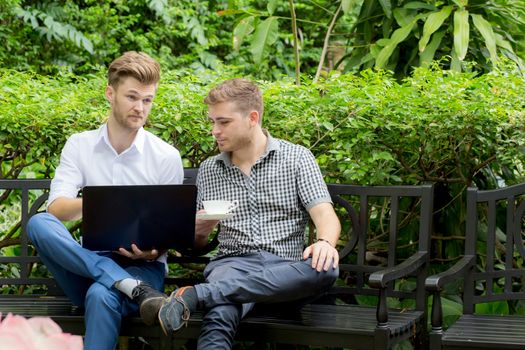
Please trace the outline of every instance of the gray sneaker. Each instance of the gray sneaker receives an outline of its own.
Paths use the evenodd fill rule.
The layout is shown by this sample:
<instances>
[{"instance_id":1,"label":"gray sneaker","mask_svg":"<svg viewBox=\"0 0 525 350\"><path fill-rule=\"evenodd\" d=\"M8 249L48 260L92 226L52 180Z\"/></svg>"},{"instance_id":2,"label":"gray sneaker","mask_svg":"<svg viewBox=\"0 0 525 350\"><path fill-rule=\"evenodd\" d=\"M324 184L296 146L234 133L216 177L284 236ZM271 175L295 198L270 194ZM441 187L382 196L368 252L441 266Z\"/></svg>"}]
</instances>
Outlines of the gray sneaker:
<instances>
[{"instance_id":1,"label":"gray sneaker","mask_svg":"<svg viewBox=\"0 0 525 350\"><path fill-rule=\"evenodd\" d=\"M190 309L187 303L183 298L183 294L189 287L182 287L174 291L170 296L170 297L163 302L158 313L158 318L163 331L165 335L169 335L186 325L190 316Z\"/></svg>"},{"instance_id":2,"label":"gray sneaker","mask_svg":"<svg viewBox=\"0 0 525 350\"><path fill-rule=\"evenodd\" d=\"M153 325L157 319L157 315L162 304L167 297L164 293L160 292L152 287L146 283L142 282L132 290L132 299L139 305L140 315L143 321L147 325Z\"/></svg>"}]
</instances>

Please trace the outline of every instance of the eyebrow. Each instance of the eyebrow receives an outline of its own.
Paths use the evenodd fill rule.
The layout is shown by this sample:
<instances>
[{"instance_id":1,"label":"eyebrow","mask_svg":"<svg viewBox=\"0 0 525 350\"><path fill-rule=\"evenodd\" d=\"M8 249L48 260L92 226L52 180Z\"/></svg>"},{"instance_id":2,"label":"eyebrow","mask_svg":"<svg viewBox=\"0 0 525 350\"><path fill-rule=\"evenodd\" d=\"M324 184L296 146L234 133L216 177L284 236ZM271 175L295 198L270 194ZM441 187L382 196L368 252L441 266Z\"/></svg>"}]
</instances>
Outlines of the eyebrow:
<instances>
[{"instance_id":1,"label":"eyebrow","mask_svg":"<svg viewBox=\"0 0 525 350\"><path fill-rule=\"evenodd\" d=\"M129 89L131 90L127 90L126 93L130 93L138 95L144 98L153 98L154 96L154 94L150 94L142 96L139 91L138 91L134 89Z\"/></svg>"},{"instance_id":2,"label":"eyebrow","mask_svg":"<svg viewBox=\"0 0 525 350\"><path fill-rule=\"evenodd\" d=\"M233 119L230 117L219 116L215 118L215 121L229 120ZM208 118L210 121L214 121L214 119L212 117L208 116Z\"/></svg>"}]
</instances>

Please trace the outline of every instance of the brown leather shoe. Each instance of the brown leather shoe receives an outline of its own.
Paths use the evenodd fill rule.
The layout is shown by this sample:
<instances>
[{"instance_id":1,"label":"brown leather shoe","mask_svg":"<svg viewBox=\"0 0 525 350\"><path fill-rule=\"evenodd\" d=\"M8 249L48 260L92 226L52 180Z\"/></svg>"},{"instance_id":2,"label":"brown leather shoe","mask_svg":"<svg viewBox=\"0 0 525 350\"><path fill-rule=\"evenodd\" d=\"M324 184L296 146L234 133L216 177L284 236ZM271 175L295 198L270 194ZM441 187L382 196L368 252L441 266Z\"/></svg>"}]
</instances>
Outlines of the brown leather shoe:
<instances>
[{"instance_id":1,"label":"brown leather shoe","mask_svg":"<svg viewBox=\"0 0 525 350\"><path fill-rule=\"evenodd\" d=\"M165 294L153 288L147 283L142 282L132 290L132 299L139 305L140 311L140 315L143 321L147 325L153 325L157 319L158 312L162 304L167 297Z\"/></svg>"}]
</instances>

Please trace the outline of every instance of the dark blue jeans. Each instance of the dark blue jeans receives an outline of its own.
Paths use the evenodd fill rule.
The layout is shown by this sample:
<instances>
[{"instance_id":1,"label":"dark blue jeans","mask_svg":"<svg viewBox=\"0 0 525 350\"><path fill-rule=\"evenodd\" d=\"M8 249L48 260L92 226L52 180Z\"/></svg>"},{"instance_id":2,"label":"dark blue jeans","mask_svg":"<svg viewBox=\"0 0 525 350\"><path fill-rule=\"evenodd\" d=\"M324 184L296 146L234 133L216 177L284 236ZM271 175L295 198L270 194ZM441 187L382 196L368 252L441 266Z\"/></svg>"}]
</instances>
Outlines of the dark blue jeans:
<instances>
[{"instance_id":1,"label":"dark blue jeans","mask_svg":"<svg viewBox=\"0 0 525 350\"><path fill-rule=\"evenodd\" d=\"M203 321L203 325L198 342L198 349L231 349L236 331L240 321L253 307L255 303L277 303L311 298L324 292L334 283L338 276L338 269L330 269L326 271L318 272L311 267L311 260L301 261L291 261L267 252L260 252L237 257L227 257L212 261L206 268L204 272L206 283L195 285L200 306L207 310Z\"/></svg>"},{"instance_id":2,"label":"dark blue jeans","mask_svg":"<svg viewBox=\"0 0 525 350\"><path fill-rule=\"evenodd\" d=\"M122 317L138 311L138 305L114 287L115 282L127 278L134 278L148 283L158 290L162 290L165 273L165 267L163 263L132 260L110 252L95 252L85 249L74 240L64 225L54 215L43 213L32 216L27 225L27 233L35 246L41 259L47 267L65 293L75 305L85 308L85 315L86 331L84 341L84 350L114 350L117 343Z\"/></svg>"}]
</instances>

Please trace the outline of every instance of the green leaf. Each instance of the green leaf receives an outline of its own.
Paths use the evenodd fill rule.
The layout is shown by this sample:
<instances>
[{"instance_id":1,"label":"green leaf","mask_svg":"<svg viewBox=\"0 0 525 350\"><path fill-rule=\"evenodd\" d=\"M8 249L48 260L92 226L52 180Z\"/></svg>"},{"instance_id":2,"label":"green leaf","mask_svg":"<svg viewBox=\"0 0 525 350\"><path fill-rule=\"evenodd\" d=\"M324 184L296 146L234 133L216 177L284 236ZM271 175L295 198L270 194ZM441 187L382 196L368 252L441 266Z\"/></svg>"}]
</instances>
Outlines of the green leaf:
<instances>
[{"instance_id":1,"label":"green leaf","mask_svg":"<svg viewBox=\"0 0 525 350\"><path fill-rule=\"evenodd\" d=\"M466 55L468 50L469 36L469 21L468 23L469 12L466 10L459 10L454 13L454 48L458 58L461 61L463 61Z\"/></svg>"},{"instance_id":2,"label":"green leaf","mask_svg":"<svg viewBox=\"0 0 525 350\"><path fill-rule=\"evenodd\" d=\"M451 0L461 9L462 9L466 6L468 5L468 0Z\"/></svg>"},{"instance_id":3,"label":"green leaf","mask_svg":"<svg viewBox=\"0 0 525 350\"><path fill-rule=\"evenodd\" d=\"M451 70L460 72L462 68L461 63L457 55L454 47L452 48L451 57L452 58L451 65Z\"/></svg>"},{"instance_id":4,"label":"green leaf","mask_svg":"<svg viewBox=\"0 0 525 350\"><path fill-rule=\"evenodd\" d=\"M435 53L436 51L440 46L442 40L446 32L445 29L434 34L431 41L420 54L420 65L424 67L428 66L428 65L434 58Z\"/></svg>"},{"instance_id":5,"label":"green leaf","mask_svg":"<svg viewBox=\"0 0 525 350\"><path fill-rule=\"evenodd\" d=\"M276 9L279 2L278 0L270 0L267 5L267 8L270 16L272 16L274 14L275 10Z\"/></svg>"},{"instance_id":6,"label":"green leaf","mask_svg":"<svg viewBox=\"0 0 525 350\"><path fill-rule=\"evenodd\" d=\"M430 4L424 3L425 2L413 1L415 2L410 2L405 4L403 7L403 8L408 9L418 10L422 9L426 9L431 11L435 11L436 9L436 7Z\"/></svg>"},{"instance_id":7,"label":"green leaf","mask_svg":"<svg viewBox=\"0 0 525 350\"><path fill-rule=\"evenodd\" d=\"M497 45L513 53L514 53L514 51L509 41L505 40L501 34L495 33L495 36Z\"/></svg>"},{"instance_id":8,"label":"green leaf","mask_svg":"<svg viewBox=\"0 0 525 350\"><path fill-rule=\"evenodd\" d=\"M398 29L394 31L390 39L390 42L381 50L376 59L375 66L377 68L385 68L391 55L399 43L403 41L410 33L417 19L415 19L407 25Z\"/></svg>"},{"instance_id":9,"label":"green leaf","mask_svg":"<svg viewBox=\"0 0 525 350\"><path fill-rule=\"evenodd\" d=\"M234 29L233 36L233 46L234 50L238 51L243 41L246 36L253 32L254 28L254 16L249 16L241 19Z\"/></svg>"},{"instance_id":10,"label":"green leaf","mask_svg":"<svg viewBox=\"0 0 525 350\"><path fill-rule=\"evenodd\" d=\"M423 30L423 35L419 42L419 50L420 52L424 51L427 44L429 40L431 35L442 26L443 22L449 17L452 11L453 7L451 6L444 6L440 11L431 13L425 22Z\"/></svg>"},{"instance_id":11,"label":"green leaf","mask_svg":"<svg viewBox=\"0 0 525 350\"><path fill-rule=\"evenodd\" d=\"M410 23L414 18L413 11L408 11L407 9L401 8L397 8L393 10L393 14L394 18L400 27L402 27Z\"/></svg>"},{"instance_id":12,"label":"green leaf","mask_svg":"<svg viewBox=\"0 0 525 350\"><path fill-rule=\"evenodd\" d=\"M217 14L220 16L234 15L242 13L245 11L233 8L227 8L229 9L221 10L217 11Z\"/></svg>"},{"instance_id":13,"label":"green leaf","mask_svg":"<svg viewBox=\"0 0 525 350\"><path fill-rule=\"evenodd\" d=\"M350 12L351 8L351 0L342 0L341 2L341 6L344 14L348 14Z\"/></svg>"},{"instance_id":14,"label":"green leaf","mask_svg":"<svg viewBox=\"0 0 525 350\"><path fill-rule=\"evenodd\" d=\"M481 34L485 40L485 44L489 52L491 60L494 65L498 60L497 52L496 47L496 38L491 24L480 15L478 14L471 14L473 21L474 25Z\"/></svg>"},{"instance_id":15,"label":"green leaf","mask_svg":"<svg viewBox=\"0 0 525 350\"><path fill-rule=\"evenodd\" d=\"M251 46L251 51L254 62L257 66L260 64L267 53L266 48L271 45L277 40L278 36L278 21L277 17L268 17L257 26Z\"/></svg>"},{"instance_id":16,"label":"green leaf","mask_svg":"<svg viewBox=\"0 0 525 350\"><path fill-rule=\"evenodd\" d=\"M392 16L392 5L390 0L379 0L380 3L387 18L391 18Z\"/></svg>"},{"instance_id":17,"label":"green leaf","mask_svg":"<svg viewBox=\"0 0 525 350\"><path fill-rule=\"evenodd\" d=\"M81 36L81 42L82 46L85 50L91 54L94 54L93 47L93 45L91 41L85 37L83 36Z\"/></svg>"},{"instance_id":18,"label":"green leaf","mask_svg":"<svg viewBox=\"0 0 525 350\"><path fill-rule=\"evenodd\" d=\"M485 314L508 315L509 313L509 307L507 302L505 301L499 301L497 302L476 304L475 307L475 312L479 314Z\"/></svg>"}]
</instances>

